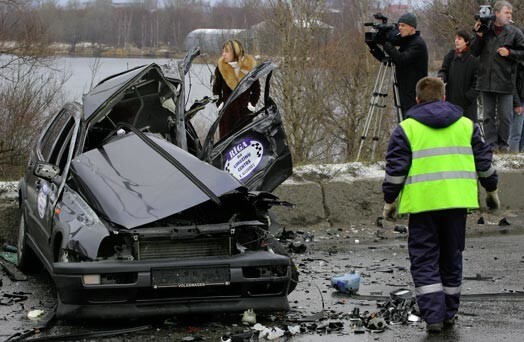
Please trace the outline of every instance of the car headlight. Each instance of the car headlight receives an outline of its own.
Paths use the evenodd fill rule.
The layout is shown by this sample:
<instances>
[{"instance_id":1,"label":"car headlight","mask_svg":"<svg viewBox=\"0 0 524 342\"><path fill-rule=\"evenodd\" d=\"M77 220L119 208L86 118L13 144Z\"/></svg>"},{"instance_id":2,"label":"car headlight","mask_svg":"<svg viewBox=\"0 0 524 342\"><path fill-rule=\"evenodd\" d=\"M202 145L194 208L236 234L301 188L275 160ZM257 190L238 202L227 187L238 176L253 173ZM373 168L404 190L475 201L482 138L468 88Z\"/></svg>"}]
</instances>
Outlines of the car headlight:
<instances>
[{"instance_id":1,"label":"car headlight","mask_svg":"<svg viewBox=\"0 0 524 342\"><path fill-rule=\"evenodd\" d=\"M86 285L100 285L101 283L101 278L100 274L88 274L82 276L83 283Z\"/></svg>"}]
</instances>

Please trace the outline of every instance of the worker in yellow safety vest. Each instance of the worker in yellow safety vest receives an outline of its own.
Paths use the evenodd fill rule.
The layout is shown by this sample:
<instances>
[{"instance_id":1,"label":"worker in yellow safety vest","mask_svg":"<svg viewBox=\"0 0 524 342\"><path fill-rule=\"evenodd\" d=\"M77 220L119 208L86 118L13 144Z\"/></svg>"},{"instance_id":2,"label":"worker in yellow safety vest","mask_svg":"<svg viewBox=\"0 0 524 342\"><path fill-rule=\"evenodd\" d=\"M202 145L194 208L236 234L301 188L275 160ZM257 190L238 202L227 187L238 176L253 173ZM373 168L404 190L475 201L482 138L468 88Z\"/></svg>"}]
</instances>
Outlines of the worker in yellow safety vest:
<instances>
[{"instance_id":1,"label":"worker in yellow safety vest","mask_svg":"<svg viewBox=\"0 0 524 342\"><path fill-rule=\"evenodd\" d=\"M386 156L386 175L382 186L385 200L383 215L386 219L395 220L398 202L398 214L409 214L409 232L408 247L417 301L422 317L425 321L428 332L440 332L443 327L452 326L459 308L462 274L462 253L464 249L467 209L478 209L477 179L486 190L486 204L491 209L498 209L500 205L497 192L498 176L492 164L492 153L482 136L479 127L463 115L463 108L445 101L445 87L441 79L434 77L425 77L418 82L416 88L417 104L407 112L407 118L396 127L390 139Z\"/></svg>"}]
</instances>

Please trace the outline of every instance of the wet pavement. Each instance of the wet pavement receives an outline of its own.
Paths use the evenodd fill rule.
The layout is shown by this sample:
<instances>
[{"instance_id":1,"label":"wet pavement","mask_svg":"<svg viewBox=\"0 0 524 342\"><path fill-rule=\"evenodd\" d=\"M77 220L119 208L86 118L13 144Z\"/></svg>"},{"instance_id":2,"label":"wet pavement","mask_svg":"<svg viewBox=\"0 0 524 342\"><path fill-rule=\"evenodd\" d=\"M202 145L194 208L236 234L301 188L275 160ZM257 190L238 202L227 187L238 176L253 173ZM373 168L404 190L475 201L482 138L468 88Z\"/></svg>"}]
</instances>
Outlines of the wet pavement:
<instances>
[{"instance_id":1,"label":"wet pavement","mask_svg":"<svg viewBox=\"0 0 524 342\"><path fill-rule=\"evenodd\" d=\"M462 303L456 326L437 335L428 335L424 323L390 325L381 333L355 327L349 316L357 307L361 315L380 311L378 305L389 297L390 292L405 288L413 290L413 284L410 276L406 234L389 231L376 235L381 230L367 229L369 236L363 238L353 229L332 229L320 231L304 231L296 233L294 239L284 242L286 246L295 241L295 247L304 244L305 252L293 255L300 272L300 283L289 297L291 311L287 313L257 314L256 321L266 327L285 330L300 330L295 334L274 339L296 341L453 341L521 341L524 324L524 234L507 234L494 224L488 228L495 234L467 238L464 256L464 274ZM29 320L26 315L32 310L40 309L51 313L55 301L52 282L46 274L32 275L28 281L11 281L4 271L0 291L0 341L35 327L42 326L38 333L29 335L28 339L51 337L95 332L99 335L70 335L67 340L106 341L141 341L145 339L160 341L226 341L230 336L232 341L256 340L259 332L241 323L242 315L192 316L161 318L155 320L74 322L52 321L44 328L45 317L35 321ZM347 273L353 270L359 272L361 279L358 294L352 296L335 290L330 285L330 278L337 274ZM104 338L103 332L134 328L126 334Z\"/></svg>"}]
</instances>

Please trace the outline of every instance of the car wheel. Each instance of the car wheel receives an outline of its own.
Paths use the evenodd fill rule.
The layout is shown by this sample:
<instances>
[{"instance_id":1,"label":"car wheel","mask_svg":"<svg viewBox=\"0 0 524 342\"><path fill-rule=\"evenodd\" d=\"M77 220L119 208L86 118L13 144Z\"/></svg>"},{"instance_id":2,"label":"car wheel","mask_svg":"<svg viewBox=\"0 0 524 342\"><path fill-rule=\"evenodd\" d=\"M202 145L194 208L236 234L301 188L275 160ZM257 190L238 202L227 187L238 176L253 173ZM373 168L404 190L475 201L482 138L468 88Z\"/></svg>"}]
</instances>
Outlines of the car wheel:
<instances>
[{"instance_id":1,"label":"car wheel","mask_svg":"<svg viewBox=\"0 0 524 342\"><path fill-rule=\"evenodd\" d=\"M17 248L18 264L18 268L23 272L33 272L37 270L36 265L40 265L39 261L36 256L27 243L27 228L24 215L21 209L20 219L18 239Z\"/></svg>"},{"instance_id":2,"label":"car wheel","mask_svg":"<svg viewBox=\"0 0 524 342\"><path fill-rule=\"evenodd\" d=\"M290 285L288 290L288 294L290 294L296 287L298 283L299 279L298 270L293 260L290 257L291 269L291 280ZM289 255L284 247L276 238L272 238L269 245L276 255L277 254L287 256L289 257Z\"/></svg>"}]
</instances>

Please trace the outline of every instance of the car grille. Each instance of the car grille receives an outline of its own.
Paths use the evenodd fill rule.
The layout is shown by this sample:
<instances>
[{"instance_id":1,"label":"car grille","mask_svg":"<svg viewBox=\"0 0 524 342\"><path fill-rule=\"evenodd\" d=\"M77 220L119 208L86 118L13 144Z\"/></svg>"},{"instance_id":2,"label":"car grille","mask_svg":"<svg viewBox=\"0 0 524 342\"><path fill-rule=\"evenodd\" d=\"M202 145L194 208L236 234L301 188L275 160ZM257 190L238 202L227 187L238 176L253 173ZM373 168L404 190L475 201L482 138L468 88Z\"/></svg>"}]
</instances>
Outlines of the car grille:
<instances>
[{"instance_id":1,"label":"car grille","mask_svg":"<svg viewBox=\"0 0 524 342\"><path fill-rule=\"evenodd\" d=\"M231 237L218 237L216 238L190 239L182 240L147 240L138 242L138 260L161 259L175 258L179 259L205 257L216 256L231 256Z\"/></svg>"}]
</instances>

